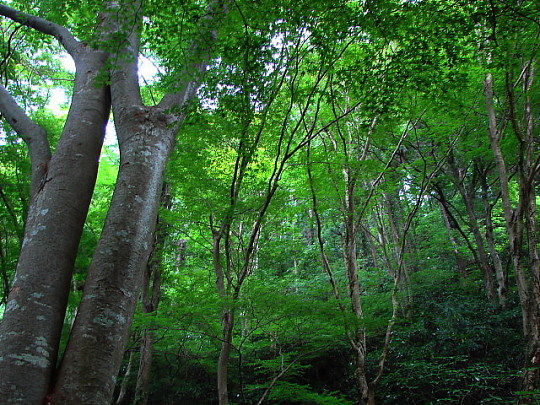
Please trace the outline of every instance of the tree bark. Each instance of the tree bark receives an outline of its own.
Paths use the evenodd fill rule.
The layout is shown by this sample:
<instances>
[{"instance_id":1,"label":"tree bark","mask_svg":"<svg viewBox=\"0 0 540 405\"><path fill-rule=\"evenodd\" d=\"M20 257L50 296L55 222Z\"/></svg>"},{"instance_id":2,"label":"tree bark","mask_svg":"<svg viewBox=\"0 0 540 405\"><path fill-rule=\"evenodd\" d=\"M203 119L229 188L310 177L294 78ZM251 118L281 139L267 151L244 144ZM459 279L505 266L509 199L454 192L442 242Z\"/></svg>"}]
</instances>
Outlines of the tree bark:
<instances>
[{"instance_id":1,"label":"tree bark","mask_svg":"<svg viewBox=\"0 0 540 405\"><path fill-rule=\"evenodd\" d=\"M223 311L222 318L222 342L218 361L217 376L218 400L220 405L226 405L229 403L228 398L228 367L232 345L232 334L234 327L234 314L233 309L228 309Z\"/></svg>"},{"instance_id":2,"label":"tree bark","mask_svg":"<svg viewBox=\"0 0 540 405\"><path fill-rule=\"evenodd\" d=\"M32 134L22 134L29 144L32 166L32 190L34 194L29 209L24 238L14 280L0 328L0 404L42 404L47 391L52 371L55 364L75 257L96 179L99 155L109 114L110 105L108 87L96 80L108 55L76 41L66 29L42 19L21 13L1 5L0 14L47 34L56 36L75 60L76 73L71 106L61 137L54 154L49 160L47 156L48 146L40 129L34 126ZM5 104L11 102L6 93L2 91L3 112L18 132L26 130L17 127L17 113L6 114Z\"/></svg>"},{"instance_id":3,"label":"tree bark","mask_svg":"<svg viewBox=\"0 0 540 405\"><path fill-rule=\"evenodd\" d=\"M168 235L168 226L162 219L158 218L157 228L154 246L149 262L144 281L142 297L142 311L146 314L151 314L156 312L158 308L161 296L161 276L162 254L165 242ZM149 393L148 388L150 377L150 373L153 357L154 331L154 326L151 322L143 331L140 349L140 359L135 391L135 398L134 403L138 405L146 405ZM171 210L171 197L168 185L164 183L161 199L161 205L166 209Z\"/></svg>"},{"instance_id":4,"label":"tree bark","mask_svg":"<svg viewBox=\"0 0 540 405\"><path fill-rule=\"evenodd\" d=\"M139 42L138 32L143 21L138 2L110 3L120 10L114 15L122 20L111 21L113 32L120 33L127 20L129 31L126 44L115 57L116 67L111 73L112 104L121 155L119 172L108 215L89 270L84 293L52 396L52 404L103 404L111 401L136 301L151 248L166 162L174 144L174 138L185 117L185 107L194 97L211 55L211 49L217 35L216 28L225 11L225 3L216 0L200 22L200 35L194 40L186 70L179 75L178 92L165 95L158 105L151 107L142 105L137 73Z\"/></svg>"},{"instance_id":5,"label":"tree bark","mask_svg":"<svg viewBox=\"0 0 540 405\"><path fill-rule=\"evenodd\" d=\"M348 280L349 295L351 302L352 311L356 319L355 331L352 343L356 352L356 376L359 392L363 402L367 404L369 396L369 388L366 376L365 366L366 346L366 337L364 329L361 324L363 317L360 286L358 278L357 252L356 239L356 211L354 201L355 178L350 174L350 170L347 166L343 171L345 183L345 191L343 211L345 232L343 238L343 243L345 267Z\"/></svg>"},{"instance_id":6,"label":"tree bark","mask_svg":"<svg viewBox=\"0 0 540 405\"><path fill-rule=\"evenodd\" d=\"M173 144L173 133L157 121L146 126L134 127L129 142L120 144L123 150L117 182L106 223L89 269L83 297L59 373L52 403L71 404L92 404L109 403L114 389L114 380L118 372L144 270L150 252L166 161Z\"/></svg>"}]
</instances>

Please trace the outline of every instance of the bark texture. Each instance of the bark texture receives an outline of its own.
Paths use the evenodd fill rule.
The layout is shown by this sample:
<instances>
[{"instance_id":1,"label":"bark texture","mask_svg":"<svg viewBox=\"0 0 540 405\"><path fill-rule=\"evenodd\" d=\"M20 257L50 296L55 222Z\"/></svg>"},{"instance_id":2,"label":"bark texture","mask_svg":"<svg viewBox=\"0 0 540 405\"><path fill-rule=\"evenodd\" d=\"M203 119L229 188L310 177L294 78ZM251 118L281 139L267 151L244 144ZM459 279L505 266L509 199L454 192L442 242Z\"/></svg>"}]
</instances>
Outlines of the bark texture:
<instances>
[{"instance_id":1,"label":"bark texture","mask_svg":"<svg viewBox=\"0 0 540 405\"><path fill-rule=\"evenodd\" d=\"M127 337L144 270L150 253L166 161L172 146L174 133L155 122L133 128L128 144L123 143L123 152L120 163L121 167L106 223L91 264L85 286L84 294L60 370L52 403L64 404L105 404L111 400Z\"/></svg>"},{"instance_id":2,"label":"bark texture","mask_svg":"<svg viewBox=\"0 0 540 405\"><path fill-rule=\"evenodd\" d=\"M32 188L33 196L29 209L24 238L16 272L0 328L0 404L41 404L47 392L52 370L55 364L75 257L93 190L97 173L98 160L110 107L109 92L105 84L100 84L95 80L106 59L106 54L76 41L66 29L42 19L14 11L2 5L0 9L1 14L45 33L56 36L75 60L76 75L71 106L57 149L52 157L48 156L48 148L45 135L40 128L27 121L16 119L21 113L2 89L2 113L9 109L8 119L29 145L32 162Z\"/></svg>"},{"instance_id":3,"label":"bark texture","mask_svg":"<svg viewBox=\"0 0 540 405\"><path fill-rule=\"evenodd\" d=\"M142 312L151 316L156 312L158 308L161 296L161 256L162 250L168 235L168 226L159 217L157 227L153 250L148 264L143 285L142 298ZM155 327L152 321L143 331L140 348L140 358L135 390L135 399L134 403L138 405L144 405L148 402L150 373L153 358L154 330ZM162 208L171 209L171 195L168 185L164 183L161 199Z\"/></svg>"},{"instance_id":4,"label":"bark texture","mask_svg":"<svg viewBox=\"0 0 540 405\"><path fill-rule=\"evenodd\" d=\"M52 396L51 404L105 404L111 401L126 342L133 313L151 248L166 163L173 146L175 136L184 119L186 105L194 96L210 58L212 45L216 38L216 28L224 13L224 2L212 2L211 9L200 21L200 36L194 40L185 71L180 73L177 92L166 95L158 105L149 108L142 104L138 82L137 65L139 37L138 32L142 24L142 15L139 1L111 2L116 20L111 20L111 31L127 36L125 46L112 56L115 66L111 73L112 104L121 157L118 176L107 218L90 266L83 296Z\"/></svg>"}]
</instances>

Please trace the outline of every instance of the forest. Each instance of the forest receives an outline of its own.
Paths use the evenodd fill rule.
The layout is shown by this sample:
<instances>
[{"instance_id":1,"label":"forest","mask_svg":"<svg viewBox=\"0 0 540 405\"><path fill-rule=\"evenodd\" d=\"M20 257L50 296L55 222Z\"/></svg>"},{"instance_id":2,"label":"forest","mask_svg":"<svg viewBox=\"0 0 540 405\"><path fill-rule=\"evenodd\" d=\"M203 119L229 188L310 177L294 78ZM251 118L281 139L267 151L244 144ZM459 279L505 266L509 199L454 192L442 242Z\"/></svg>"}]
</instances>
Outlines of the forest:
<instances>
[{"instance_id":1,"label":"forest","mask_svg":"<svg viewBox=\"0 0 540 405\"><path fill-rule=\"evenodd\" d=\"M540 175L540 2L530 0L0 0L0 405L290 404L350 405L399 404L540 404L540 247L538 238Z\"/></svg>"}]
</instances>

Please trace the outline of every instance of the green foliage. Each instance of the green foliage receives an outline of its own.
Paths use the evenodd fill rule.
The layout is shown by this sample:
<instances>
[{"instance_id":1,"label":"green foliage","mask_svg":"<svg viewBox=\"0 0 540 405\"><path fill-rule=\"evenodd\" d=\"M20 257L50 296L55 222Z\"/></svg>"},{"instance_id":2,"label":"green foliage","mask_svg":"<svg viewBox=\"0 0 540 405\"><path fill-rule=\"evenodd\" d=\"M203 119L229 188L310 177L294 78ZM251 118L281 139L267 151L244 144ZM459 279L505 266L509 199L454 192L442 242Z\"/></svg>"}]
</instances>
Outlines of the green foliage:
<instances>
[{"instance_id":1,"label":"green foliage","mask_svg":"<svg viewBox=\"0 0 540 405\"><path fill-rule=\"evenodd\" d=\"M5 304L12 280L14 276L18 256L23 239L24 224L28 203L29 175L30 169L26 150L21 141L17 139L7 126L3 125L0 129L0 246L0 280L1 285L0 294L0 305Z\"/></svg>"},{"instance_id":2,"label":"green foliage","mask_svg":"<svg viewBox=\"0 0 540 405\"><path fill-rule=\"evenodd\" d=\"M519 336L519 314L516 309L504 310L491 306L479 297L478 286L458 286L445 271L430 270L416 273L415 291L412 300L411 317L402 319L396 331L389 370L383 378L380 395L384 403L471 403L505 403L514 400L513 391L517 388L519 363L521 358L521 340Z\"/></svg>"},{"instance_id":3,"label":"green foliage","mask_svg":"<svg viewBox=\"0 0 540 405\"><path fill-rule=\"evenodd\" d=\"M489 214L494 224L494 250L507 268L510 258L497 174L488 140L483 82L487 72L494 74L495 107L501 133L502 152L511 172L519 163L519 125L510 124L509 86L519 83L524 61L538 59L538 5L531 0L517 2L436 0L337 0L231 1L229 13L223 17L199 98L189 107L165 176L171 187L172 209L159 212L168 232L159 263L163 281L159 310L149 314L137 308L129 348L137 362L140 335L148 327L155 332L150 403L216 404L215 379L223 332L223 309L235 314L229 370L230 403L256 403L269 387L265 402L279 404L353 404L359 399L355 369L356 353L350 339L359 331L367 335L366 376L370 382L377 372L389 320L397 313L384 372L374 393L381 404L454 403L505 403L527 393L518 391L518 373L523 359L519 304L514 286L510 288L507 309L486 301L475 239L467 207L455 186L461 183L470 195L481 235L486 235ZM63 70L58 47L51 38L1 22L0 52L5 56L0 73L13 94L47 132L53 149L61 136L62 120L49 111L51 89L69 91L73 75ZM159 65L159 77L141 89L143 101L152 105L194 73L190 70L195 62L185 56L204 20L207 1L142 1L141 51ZM4 123L0 131L0 267L2 279L1 306L14 275L28 201L29 165L24 145ZM113 147L103 149L96 187L79 249L63 338L65 343L116 180L119 159ZM8 3L66 26L81 40L110 51L125 40L126 32L96 39L102 1L13 1ZM362 317L351 312L350 284L343 256L348 202L352 202ZM522 117L527 97L537 117L540 80L535 79L527 93L522 84L514 86L518 121ZM225 289L217 291L213 243L221 231ZM453 217L448 230L439 205L443 196ZM512 202L518 202L520 187L515 175L510 182ZM10 51L9 36L23 44ZM329 269L322 269L320 241ZM479 179L482 175L488 187L485 197ZM457 168L457 177L449 167L451 157ZM127 375L132 392L135 378Z\"/></svg>"},{"instance_id":4,"label":"green foliage","mask_svg":"<svg viewBox=\"0 0 540 405\"><path fill-rule=\"evenodd\" d=\"M334 405L351 405L355 402L340 398L338 393L318 393L311 391L303 385L285 382L278 382L273 388L269 395L269 399L274 403L279 404L301 404Z\"/></svg>"}]
</instances>

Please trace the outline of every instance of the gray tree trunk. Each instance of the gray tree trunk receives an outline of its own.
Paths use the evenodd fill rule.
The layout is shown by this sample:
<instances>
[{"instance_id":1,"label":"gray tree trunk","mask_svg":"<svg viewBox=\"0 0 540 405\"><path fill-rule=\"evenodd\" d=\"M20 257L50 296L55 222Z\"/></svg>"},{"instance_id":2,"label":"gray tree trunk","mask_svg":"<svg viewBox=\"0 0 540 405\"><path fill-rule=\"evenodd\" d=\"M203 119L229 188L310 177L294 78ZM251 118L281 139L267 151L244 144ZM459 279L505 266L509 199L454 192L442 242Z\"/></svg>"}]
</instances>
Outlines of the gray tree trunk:
<instances>
[{"instance_id":1,"label":"gray tree trunk","mask_svg":"<svg viewBox=\"0 0 540 405\"><path fill-rule=\"evenodd\" d=\"M448 236L451 243L456 263L456 270L458 275L463 279L466 275L466 269L465 262L459 250L459 245L456 238L453 233L454 231L451 222L449 213L448 213L446 205L442 202L438 201L439 206L445 227L447 231Z\"/></svg>"},{"instance_id":2,"label":"gray tree trunk","mask_svg":"<svg viewBox=\"0 0 540 405\"><path fill-rule=\"evenodd\" d=\"M523 331L526 343L524 369L522 383L522 390L531 391L538 389L540 382L540 263L537 245L535 216L536 208L536 197L532 182L538 168L534 153L537 146L534 141L529 90L533 79L532 65L524 66L523 85L525 95L524 112L524 130L520 129L515 116L516 106L513 99L513 89L507 89L509 99L510 115L515 134L520 141L520 145L517 169L519 188L519 198L517 207L513 209L509 191L510 187L508 172L500 143L502 135L498 129L494 105L493 79L491 74L486 75L485 82L486 109L488 114L488 134L499 177L505 222L510 244L510 253L516 275L516 282L521 305L523 324ZM528 250L528 267L525 262L523 246L526 242ZM532 403L533 399L527 396L522 396L519 403Z\"/></svg>"},{"instance_id":3,"label":"gray tree trunk","mask_svg":"<svg viewBox=\"0 0 540 405\"><path fill-rule=\"evenodd\" d=\"M232 336L234 325L234 314L233 310L224 310L222 317L222 342L218 362L217 382L218 392L218 397L219 405L228 405L228 367L232 345Z\"/></svg>"},{"instance_id":4,"label":"gray tree trunk","mask_svg":"<svg viewBox=\"0 0 540 405\"><path fill-rule=\"evenodd\" d=\"M355 178L350 174L350 170L347 166L343 171L346 188L343 203L344 226L345 232L343 238L343 246L345 267L348 280L348 288L352 311L358 323L355 327L355 331L353 335L352 343L356 352L356 376L358 389L362 399L362 403L367 403L369 398L370 392L366 376L365 364L366 350L366 338L364 329L361 324L363 317L360 286L358 278L357 250L356 241L357 237L356 228L356 212L354 198Z\"/></svg>"},{"instance_id":5,"label":"gray tree trunk","mask_svg":"<svg viewBox=\"0 0 540 405\"><path fill-rule=\"evenodd\" d=\"M114 58L116 64L111 74L112 103L121 156L118 176L107 218L90 266L83 296L51 399L51 404L106 404L111 401L138 294L151 248L166 163L173 146L176 133L183 122L186 104L193 99L211 55L211 48L217 36L216 28L225 11L225 4L219 0L211 4L211 8L200 20L200 34L194 41L185 71L179 74L178 92L165 95L158 105L151 107L144 106L141 99L137 71L139 44L138 32L142 24L139 1L122 1L110 4L119 10L114 14L121 20L111 21L112 31L121 32L126 25L130 29L125 45Z\"/></svg>"},{"instance_id":6,"label":"gray tree trunk","mask_svg":"<svg viewBox=\"0 0 540 405\"><path fill-rule=\"evenodd\" d=\"M128 335L132 316L151 247L166 160L172 147L173 135L169 129L161 128L156 121L146 128L134 128L128 145L124 144L117 183L105 225L88 273L83 297L59 373L52 403L65 404L104 404L110 402Z\"/></svg>"},{"instance_id":7,"label":"gray tree trunk","mask_svg":"<svg viewBox=\"0 0 540 405\"><path fill-rule=\"evenodd\" d=\"M161 296L161 276L162 252L168 233L168 226L162 220L158 218L157 228L154 246L145 276L142 295L142 311L146 314L155 314L158 308ZM140 347L140 355L139 368L136 382L134 403L138 405L144 405L148 402L150 373L153 357L154 331L154 327L153 322L144 329ZM171 197L168 185L164 183L161 199L161 205L167 209L171 209Z\"/></svg>"},{"instance_id":8,"label":"gray tree trunk","mask_svg":"<svg viewBox=\"0 0 540 405\"><path fill-rule=\"evenodd\" d=\"M115 402L118 405L124 404L123 403L126 395L130 377L133 363L133 357L134 352L130 351L126 368L122 382L120 388L118 396Z\"/></svg>"},{"instance_id":9,"label":"gray tree trunk","mask_svg":"<svg viewBox=\"0 0 540 405\"><path fill-rule=\"evenodd\" d=\"M480 174L480 179L482 190L482 200L484 205L484 209L486 217L486 240L495 271L497 286L497 294L500 306L504 308L506 307L507 300L508 280L508 276L504 268L498 252L496 248L494 232L494 226L492 216L493 207L488 200L488 190L489 190L485 174Z\"/></svg>"},{"instance_id":10,"label":"gray tree trunk","mask_svg":"<svg viewBox=\"0 0 540 405\"><path fill-rule=\"evenodd\" d=\"M42 152L33 150L33 141L29 143L33 169L32 190L34 194L29 209L24 238L16 272L0 328L0 404L41 404L46 396L52 371L55 365L59 341L63 323L75 257L96 179L99 155L109 114L110 105L108 88L103 84L97 83L96 78L106 59L106 54L92 49L76 41L66 29L39 18L14 11L2 5L0 13L42 32L57 37L74 59L76 67L76 75L71 106L57 149L49 161L42 141L40 147ZM8 99L2 94L3 102Z\"/></svg>"}]
</instances>

